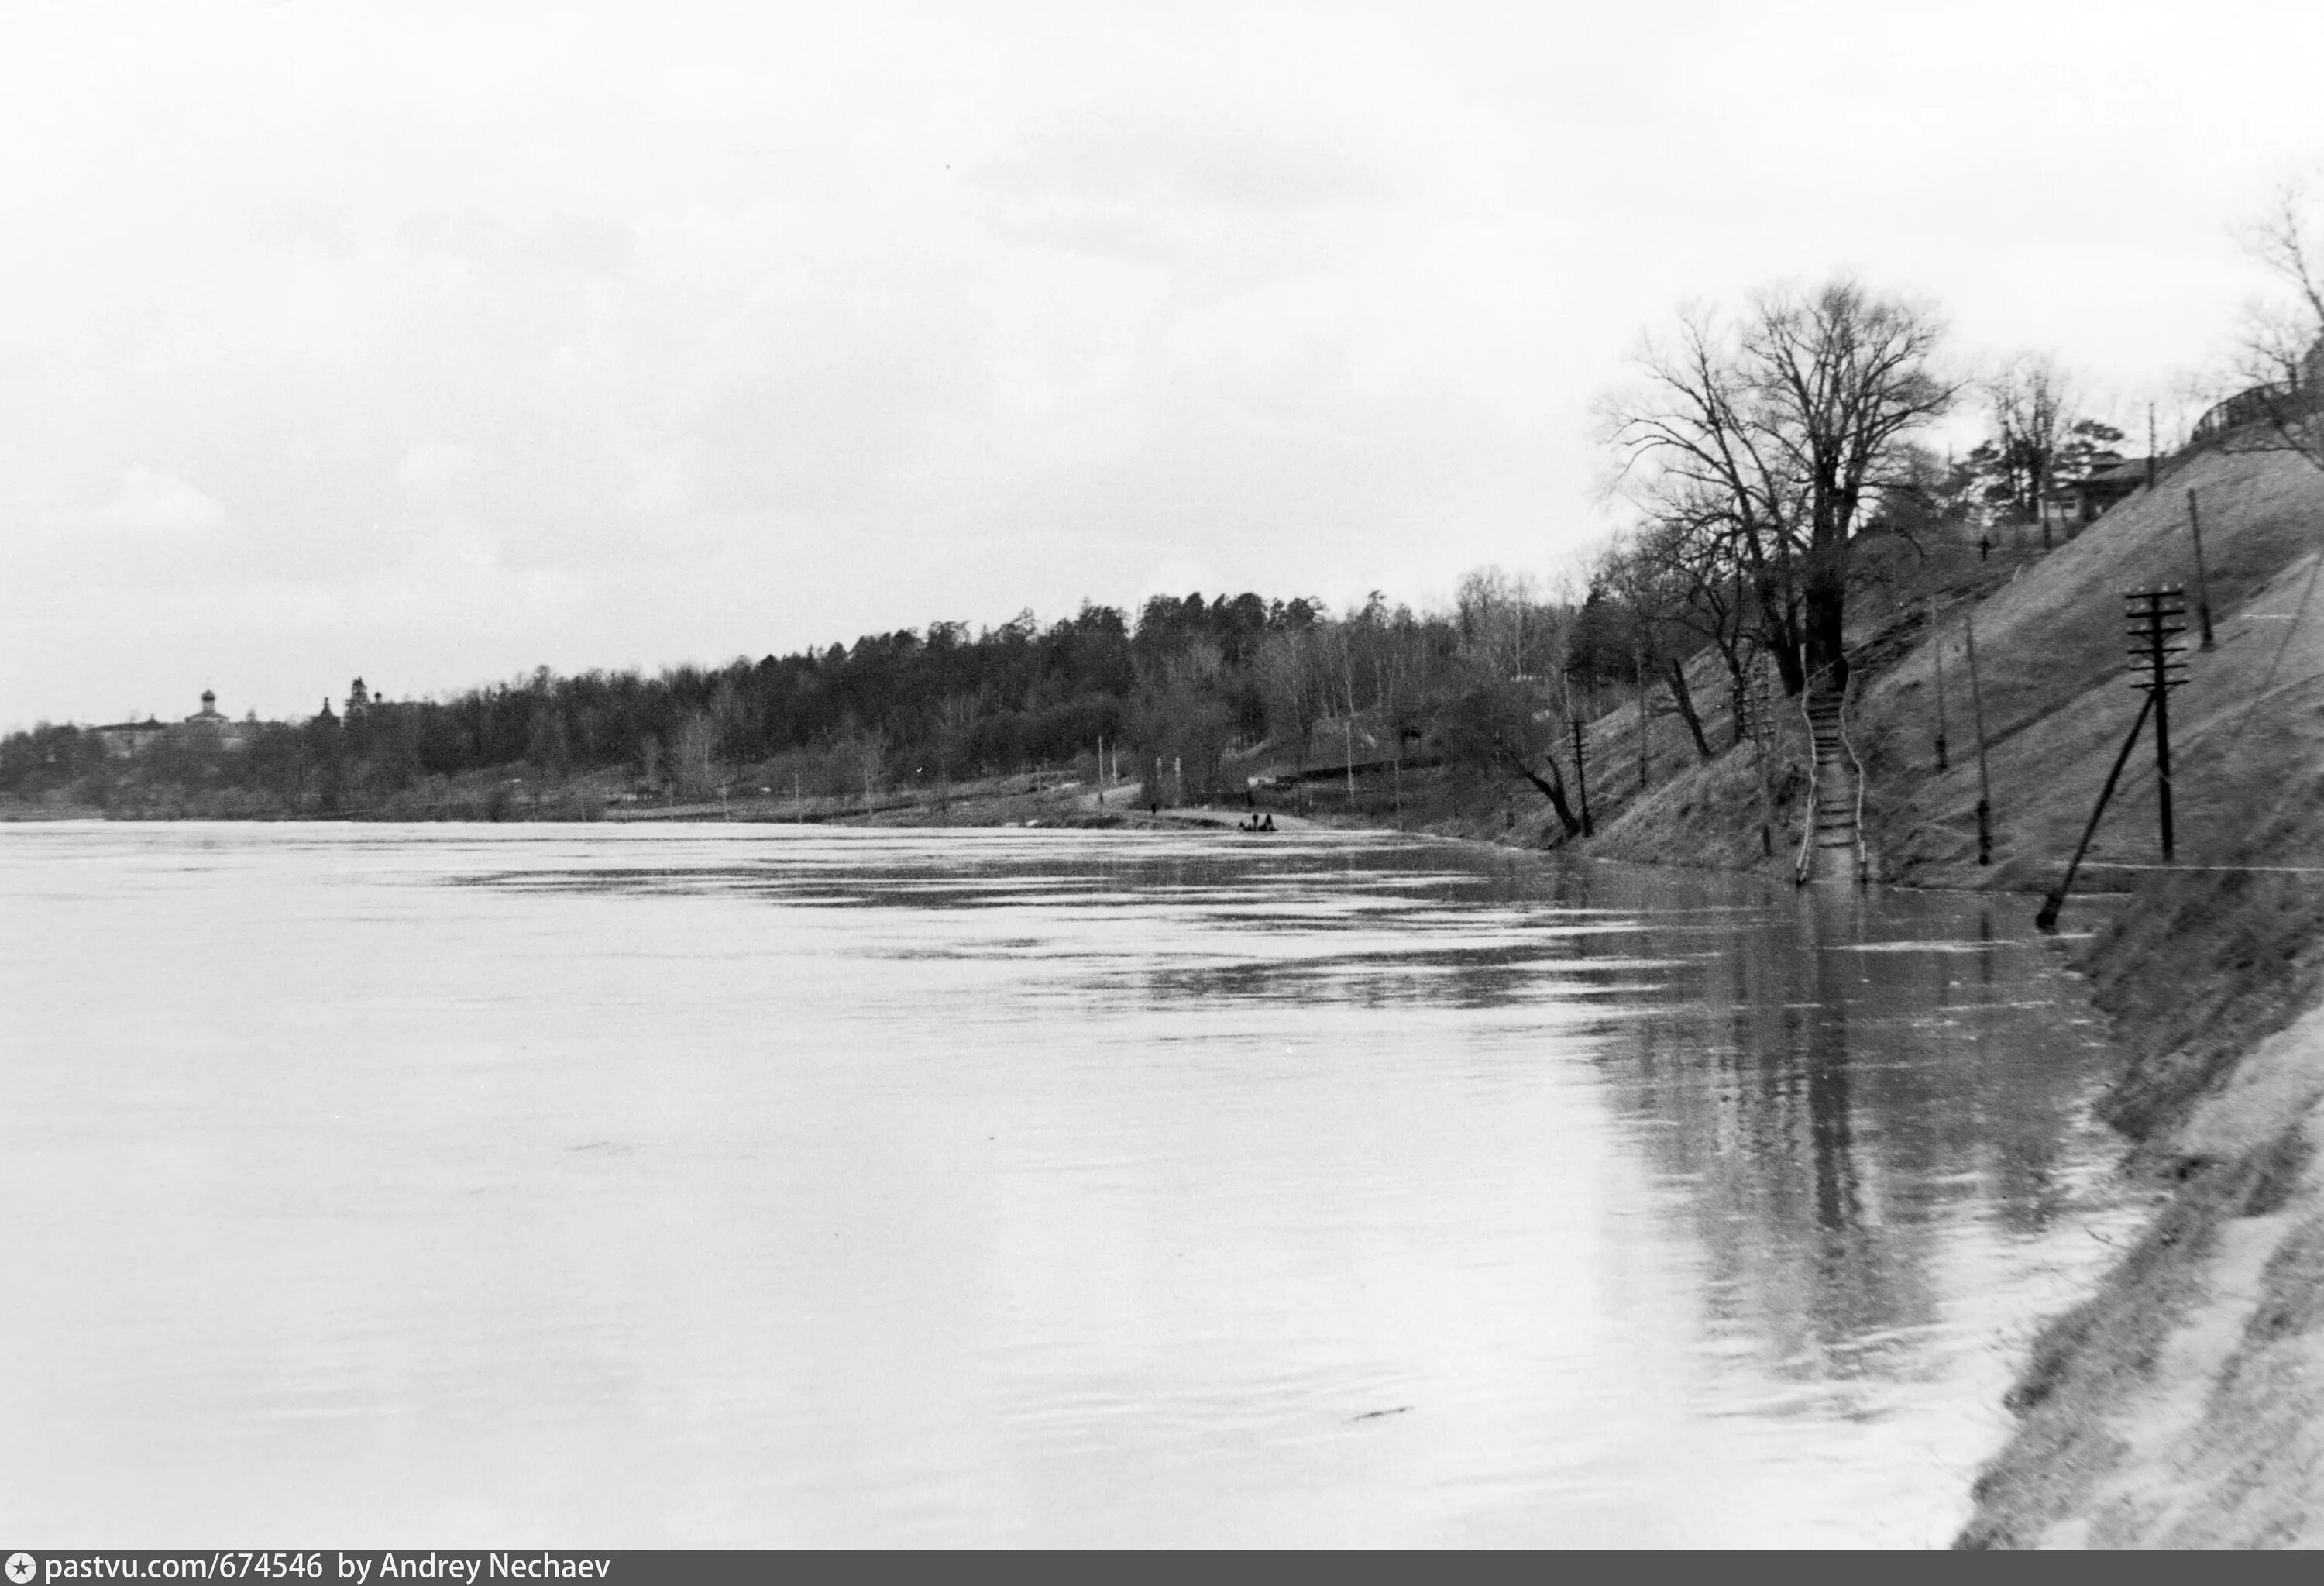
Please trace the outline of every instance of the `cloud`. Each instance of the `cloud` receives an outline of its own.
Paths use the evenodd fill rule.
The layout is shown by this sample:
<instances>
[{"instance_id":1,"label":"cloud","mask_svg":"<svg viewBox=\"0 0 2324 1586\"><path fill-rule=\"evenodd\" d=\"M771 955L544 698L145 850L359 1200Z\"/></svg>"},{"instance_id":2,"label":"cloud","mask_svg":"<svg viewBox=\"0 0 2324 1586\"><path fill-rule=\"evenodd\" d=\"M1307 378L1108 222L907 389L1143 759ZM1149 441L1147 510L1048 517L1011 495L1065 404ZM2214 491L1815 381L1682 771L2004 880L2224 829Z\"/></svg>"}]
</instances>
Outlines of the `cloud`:
<instances>
[{"instance_id":1,"label":"cloud","mask_svg":"<svg viewBox=\"0 0 2324 1586\"><path fill-rule=\"evenodd\" d=\"M1221 246L1224 239L1256 232L1280 248L1291 228L1332 210L1379 210L1395 204L1398 187L1385 161L1373 156L1358 129L1338 128L1338 136L1301 135L1232 123L1219 125L1168 114L1082 111L1060 116L1031 129L976 175L994 228L1008 240L1149 265L1179 263Z\"/></svg>"},{"instance_id":2,"label":"cloud","mask_svg":"<svg viewBox=\"0 0 2324 1586\"><path fill-rule=\"evenodd\" d=\"M475 447L464 443L429 441L415 445L407 451L397 469L397 478L406 494L418 500L438 497L465 482L473 472L476 459Z\"/></svg>"},{"instance_id":3,"label":"cloud","mask_svg":"<svg viewBox=\"0 0 2324 1586\"><path fill-rule=\"evenodd\" d=\"M543 568L520 569L506 566L497 538L480 530L458 526L420 536L401 560L351 586L337 596L350 622L389 629L460 628L489 623L517 631L530 629L584 603L589 595L589 582L579 576Z\"/></svg>"},{"instance_id":4,"label":"cloud","mask_svg":"<svg viewBox=\"0 0 2324 1586\"><path fill-rule=\"evenodd\" d=\"M194 485L175 475L152 468L141 462L131 466L115 498L95 514L95 521L103 528L124 533L171 537L197 534L220 526L226 519L226 508Z\"/></svg>"}]
</instances>

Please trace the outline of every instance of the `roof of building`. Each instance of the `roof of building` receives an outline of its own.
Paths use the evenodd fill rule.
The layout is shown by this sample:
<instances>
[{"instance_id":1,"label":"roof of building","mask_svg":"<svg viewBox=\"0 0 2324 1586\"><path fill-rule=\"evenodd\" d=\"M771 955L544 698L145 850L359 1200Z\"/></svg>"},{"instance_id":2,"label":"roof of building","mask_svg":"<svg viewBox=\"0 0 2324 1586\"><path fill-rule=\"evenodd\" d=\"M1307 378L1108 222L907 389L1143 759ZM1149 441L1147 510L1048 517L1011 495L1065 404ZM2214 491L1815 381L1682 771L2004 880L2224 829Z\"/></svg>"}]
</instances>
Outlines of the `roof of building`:
<instances>
[{"instance_id":1,"label":"roof of building","mask_svg":"<svg viewBox=\"0 0 2324 1586\"><path fill-rule=\"evenodd\" d=\"M2107 484L2144 483L2150 461L2147 457L2121 459L2095 468L2079 483L2084 484Z\"/></svg>"}]
</instances>

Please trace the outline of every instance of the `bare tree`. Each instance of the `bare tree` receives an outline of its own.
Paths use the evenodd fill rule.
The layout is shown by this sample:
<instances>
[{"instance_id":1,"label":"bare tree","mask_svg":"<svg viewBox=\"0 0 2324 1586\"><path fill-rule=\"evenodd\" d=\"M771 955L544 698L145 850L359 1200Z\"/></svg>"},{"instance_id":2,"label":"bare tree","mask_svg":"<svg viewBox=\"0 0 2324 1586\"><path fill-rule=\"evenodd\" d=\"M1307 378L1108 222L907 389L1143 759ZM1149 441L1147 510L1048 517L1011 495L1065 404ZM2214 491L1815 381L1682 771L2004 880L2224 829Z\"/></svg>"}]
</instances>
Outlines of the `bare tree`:
<instances>
[{"instance_id":1,"label":"bare tree","mask_svg":"<svg viewBox=\"0 0 2324 1586\"><path fill-rule=\"evenodd\" d=\"M1618 539L1600 559L1595 584L1615 602L1628 628L1642 732L1650 715L1676 714L1686 727L1701 761L1715 757L1686 677L1686 659L1702 648L1687 619L1698 615L1693 602L1703 594L1669 558L1683 555L1671 545L1682 525L1663 524L1634 538ZM1672 700L1666 710L1650 705L1649 680L1665 686Z\"/></svg>"},{"instance_id":2,"label":"bare tree","mask_svg":"<svg viewBox=\"0 0 2324 1586\"><path fill-rule=\"evenodd\" d=\"M833 742L824 759L824 782L828 792L843 799L860 788L867 814L871 811L888 769L889 741L883 730L855 728L851 719L850 729Z\"/></svg>"},{"instance_id":3,"label":"bare tree","mask_svg":"<svg viewBox=\"0 0 2324 1586\"><path fill-rule=\"evenodd\" d=\"M711 695L708 710L714 738L714 751L719 756L732 761L745 758L750 747L750 712L743 692L737 687L735 675L732 672L720 678ZM737 667L747 680L747 666Z\"/></svg>"},{"instance_id":4,"label":"bare tree","mask_svg":"<svg viewBox=\"0 0 2324 1586\"><path fill-rule=\"evenodd\" d=\"M1931 363L1941 338L1941 326L1932 310L1900 300L1874 298L1851 281L1840 279L1808 295L1781 289L1761 295L1742 338L1748 370L1759 401L1759 422L1794 486L1806 536L1801 593L1807 677L1838 692L1848 679L1844 629L1851 545L1868 507L1887 490L1909 483L1911 436L1950 406L1959 387L1932 373Z\"/></svg>"},{"instance_id":5,"label":"bare tree","mask_svg":"<svg viewBox=\"0 0 2324 1586\"><path fill-rule=\"evenodd\" d=\"M1563 666L1571 621L1569 604L1548 597L1528 575L1509 575L1498 567L1485 567L1464 575L1456 592L1453 616L1462 659L1472 672L1499 680L1555 675Z\"/></svg>"},{"instance_id":6,"label":"bare tree","mask_svg":"<svg viewBox=\"0 0 2324 1586\"><path fill-rule=\"evenodd\" d=\"M2242 374L2253 384L2246 393L2264 447L2292 450L2324 469L2324 207L2303 185L2292 184L2281 190L2271 210L2247 233L2246 247L2277 281L2279 295L2251 309L2238 358Z\"/></svg>"},{"instance_id":7,"label":"bare tree","mask_svg":"<svg viewBox=\"0 0 2324 1586\"><path fill-rule=\"evenodd\" d=\"M1618 460L1618 485L1632 494L1650 521L1680 521L1719 546L1756 595L1761 643L1775 655L1787 693L1804 687L1801 560L1805 549L1801 490L1775 434L1779 416L1760 394L1761 377L1738 331L1704 307L1683 308L1674 337L1646 340L1633 360L1639 378L1603 403L1604 437Z\"/></svg>"},{"instance_id":8,"label":"bare tree","mask_svg":"<svg viewBox=\"0 0 2324 1586\"><path fill-rule=\"evenodd\" d=\"M1557 714L1545 705L1537 682L1480 678L1441 711L1440 727L1446 755L1452 761L1513 776L1531 786L1548 801L1565 840L1580 834L1582 825L1568 798L1564 779L1555 756L1562 736Z\"/></svg>"},{"instance_id":9,"label":"bare tree","mask_svg":"<svg viewBox=\"0 0 2324 1586\"><path fill-rule=\"evenodd\" d=\"M1630 604L1647 634L1646 648L1665 659L1674 704L1704 759L1711 753L1687 687L1683 660L1706 642L1720 658L1734 705L1733 742L1740 743L1748 669L1753 659L1750 593L1723 516L1713 503L1679 502L1627 541L1617 541L1601 567L1604 587Z\"/></svg>"},{"instance_id":10,"label":"bare tree","mask_svg":"<svg viewBox=\"0 0 2324 1586\"><path fill-rule=\"evenodd\" d=\"M669 759L670 773L678 797L689 799L706 798L716 788L715 730L709 714L699 710L688 711L679 723L671 745Z\"/></svg>"},{"instance_id":11,"label":"bare tree","mask_svg":"<svg viewBox=\"0 0 2324 1586\"><path fill-rule=\"evenodd\" d=\"M1310 732L1325 711L1325 682L1315 653L1316 642L1310 629L1287 628L1266 633L1257 648L1256 663L1271 728L1279 734L1287 729L1297 738L1299 769L1305 770Z\"/></svg>"},{"instance_id":12,"label":"bare tree","mask_svg":"<svg viewBox=\"0 0 2324 1586\"><path fill-rule=\"evenodd\" d=\"M1899 300L1874 297L1843 279L1808 293L1784 287L1762 292L1732 325L1701 307L1683 310L1675 337L1646 343L1636 362L1641 379L1605 405L1607 439L1619 460L1618 480L1654 521L1682 521L1739 575L1752 603L1760 646L1774 654L1787 692L1845 686L1844 628L1852 539L1883 494L1910 483L1912 435L1949 406L1958 388L1931 371L1941 330L1931 310Z\"/></svg>"},{"instance_id":13,"label":"bare tree","mask_svg":"<svg viewBox=\"0 0 2324 1586\"><path fill-rule=\"evenodd\" d=\"M2067 378L2052 357L2042 354L2020 354L2002 365L1982 383L1996 427L1997 482L2006 493L2006 505L2024 521L2039 521L2045 548L2052 542L2046 502L2071 434L2071 397Z\"/></svg>"}]
</instances>

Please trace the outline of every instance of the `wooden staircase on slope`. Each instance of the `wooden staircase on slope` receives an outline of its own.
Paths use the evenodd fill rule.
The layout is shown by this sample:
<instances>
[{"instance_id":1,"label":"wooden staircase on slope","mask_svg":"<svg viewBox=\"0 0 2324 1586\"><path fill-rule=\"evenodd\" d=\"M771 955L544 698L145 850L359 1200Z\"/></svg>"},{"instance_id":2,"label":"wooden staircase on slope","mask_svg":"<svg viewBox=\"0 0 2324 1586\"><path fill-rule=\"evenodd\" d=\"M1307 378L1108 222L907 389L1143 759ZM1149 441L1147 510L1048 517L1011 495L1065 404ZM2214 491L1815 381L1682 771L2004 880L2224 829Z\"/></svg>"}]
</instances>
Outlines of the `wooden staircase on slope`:
<instances>
[{"instance_id":1,"label":"wooden staircase on slope","mask_svg":"<svg viewBox=\"0 0 2324 1586\"><path fill-rule=\"evenodd\" d=\"M1813 750L1808 823L1794 875L1801 884L1812 881L1867 881L1868 871L1861 829L1862 772L1845 734L1845 692L1811 689L1803 701Z\"/></svg>"}]
</instances>

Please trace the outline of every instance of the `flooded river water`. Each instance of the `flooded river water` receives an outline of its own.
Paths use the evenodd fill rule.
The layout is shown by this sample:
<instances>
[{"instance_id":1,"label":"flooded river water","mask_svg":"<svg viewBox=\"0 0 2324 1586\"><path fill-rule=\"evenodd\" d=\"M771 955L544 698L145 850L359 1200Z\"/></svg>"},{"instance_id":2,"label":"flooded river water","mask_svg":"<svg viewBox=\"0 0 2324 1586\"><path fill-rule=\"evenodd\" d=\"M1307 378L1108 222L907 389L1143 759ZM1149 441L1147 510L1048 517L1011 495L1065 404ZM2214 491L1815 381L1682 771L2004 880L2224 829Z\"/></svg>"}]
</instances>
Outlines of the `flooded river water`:
<instances>
[{"instance_id":1,"label":"flooded river water","mask_svg":"<svg viewBox=\"0 0 2324 1586\"><path fill-rule=\"evenodd\" d=\"M2126 1224L2087 1103L2107 1073L2101 1030L2016 900L1794 891L1751 879L1587 867L1398 837L689 828L67 825L0 827L0 1104L9 1126L0 1323L0 1529L26 1545L1541 1544L1941 1544L1968 1515L1967 1483L2005 1432L1999 1398L2037 1322L2071 1299Z\"/></svg>"}]
</instances>

